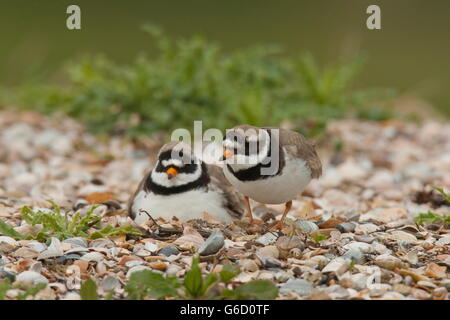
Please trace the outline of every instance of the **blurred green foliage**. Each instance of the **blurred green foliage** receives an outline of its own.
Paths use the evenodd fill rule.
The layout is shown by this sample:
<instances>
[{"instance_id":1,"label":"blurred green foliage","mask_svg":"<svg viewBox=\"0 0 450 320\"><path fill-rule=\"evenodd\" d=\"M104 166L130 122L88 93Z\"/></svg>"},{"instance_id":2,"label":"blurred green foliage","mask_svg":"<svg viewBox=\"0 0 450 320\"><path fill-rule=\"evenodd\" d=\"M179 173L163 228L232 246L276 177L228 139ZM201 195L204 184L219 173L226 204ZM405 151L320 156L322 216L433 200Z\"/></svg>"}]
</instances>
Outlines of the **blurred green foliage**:
<instances>
[{"instance_id":1,"label":"blurred green foliage","mask_svg":"<svg viewBox=\"0 0 450 320\"><path fill-rule=\"evenodd\" d=\"M155 57L139 56L128 65L118 65L104 56L89 57L69 64L67 72L67 85L32 85L4 91L1 99L17 106L47 113L61 112L81 120L92 131L112 134L125 132L130 135L149 134L160 131L165 132L181 127L191 129L195 120L202 120L204 128L226 129L244 123L260 126L278 125L284 120L289 120L306 135L313 135L321 131L329 120L353 115L378 120L392 116L383 105L392 95L391 91L367 89L357 91L354 87L356 77L364 62L364 58L358 57L349 62L321 69L310 53L295 57L280 56L281 50L274 46L256 46L225 53L218 45L198 36L189 38L173 39L156 26L146 25L144 29L152 35L157 44L158 51Z\"/></svg>"}]
</instances>

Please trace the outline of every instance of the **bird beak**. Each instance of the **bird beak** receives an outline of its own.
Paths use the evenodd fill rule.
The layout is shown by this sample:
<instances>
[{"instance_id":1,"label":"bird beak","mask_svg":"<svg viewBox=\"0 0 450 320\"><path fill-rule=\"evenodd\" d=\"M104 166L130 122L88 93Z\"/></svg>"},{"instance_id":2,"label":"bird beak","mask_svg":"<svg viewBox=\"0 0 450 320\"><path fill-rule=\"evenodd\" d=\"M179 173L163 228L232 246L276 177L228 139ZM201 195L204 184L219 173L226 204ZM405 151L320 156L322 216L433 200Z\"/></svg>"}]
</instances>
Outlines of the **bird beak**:
<instances>
[{"instance_id":1,"label":"bird beak","mask_svg":"<svg viewBox=\"0 0 450 320\"><path fill-rule=\"evenodd\" d=\"M228 149L225 149L223 153L222 161L223 161L233 156L234 154L234 152Z\"/></svg>"},{"instance_id":2,"label":"bird beak","mask_svg":"<svg viewBox=\"0 0 450 320\"><path fill-rule=\"evenodd\" d=\"M172 167L170 167L170 168L166 170L166 172L168 176L168 178L169 180L176 176L178 173L177 169L176 169Z\"/></svg>"}]
</instances>

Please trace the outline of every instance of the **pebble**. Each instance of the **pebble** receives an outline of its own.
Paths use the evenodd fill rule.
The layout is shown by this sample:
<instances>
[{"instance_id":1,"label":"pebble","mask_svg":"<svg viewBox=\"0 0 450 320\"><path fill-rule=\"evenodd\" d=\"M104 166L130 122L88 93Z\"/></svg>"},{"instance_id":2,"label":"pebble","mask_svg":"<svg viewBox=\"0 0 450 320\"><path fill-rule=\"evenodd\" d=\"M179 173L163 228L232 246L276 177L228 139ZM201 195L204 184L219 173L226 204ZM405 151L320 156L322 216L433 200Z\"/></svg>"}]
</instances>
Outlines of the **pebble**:
<instances>
[{"instance_id":1,"label":"pebble","mask_svg":"<svg viewBox=\"0 0 450 320\"><path fill-rule=\"evenodd\" d=\"M342 233L350 233L355 231L356 225L355 223L350 222L346 222L344 223L339 224L335 227Z\"/></svg>"},{"instance_id":2,"label":"pebble","mask_svg":"<svg viewBox=\"0 0 450 320\"><path fill-rule=\"evenodd\" d=\"M400 242L416 242L417 240L417 238L412 234L404 231L398 230L394 230L396 231L392 231L389 237L391 239Z\"/></svg>"},{"instance_id":3,"label":"pebble","mask_svg":"<svg viewBox=\"0 0 450 320\"><path fill-rule=\"evenodd\" d=\"M182 270L183 270L183 268L179 266L174 264L170 264L165 271L167 275L172 276L177 276L177 273Z\"/></svg>"},{"instance_id":4,"label":"pebble","mask_svg":"<svg viewBox=\"0 0 450 320\"><path fill-rule=\"evenodd\" d=\"M322 273L326 273L331 272L338 274L336 275L340 275L342 274L348 269L349 265L349 261L341 257L338 257L329 262L322 270Z\"/></svg>"},{"instance_id":5,"label":"pebble","mask_svg":"<svg viewBox=\"0 0 450 320\"><path fill-rule=\"evenodd\" d=\"M370 244L374 241L375 241L376 238L369 235L355 235L354 239L359 242L362 242Z\"/></svg>"},{"instance_id":6,"label":"pebble","mask_svg":"<svg viewBox=\"0 0 450 320\"><path fill-rule=\"evenodd\" d=\"M256 251L256 254L262 256L269 258L271 258L278 259L279 255L279 251L277 247L272 245L273 246L268 246L260 248Z\"/></svg>"},{"instance_id":7,"label":"pebble","mask_svg":"<svg viewBox=\"0 0 450 320\"><path fill-rule=\"evenodd\" d=\"M307 281L308 280L300 279L291 279L281 286L280 291L282 293L287 293L292 291L296 293L301 296L306 296L312 293L313 288L312 284Z\"/></svg>"},{"instance_id":8,"label":"pebble","mask_svg":"<svg viewBox=\"0 0 450 320\"><path fill-rule=\"evenodd\" d=\"M205 256L212 255L218 252L224 245L224 236L220 230L219 229L215 229L202 245L199 247L198 251L201 256Z\"/></svg>"},{"instance_id":9,"label":"pebble","mask_svg":"<svg viewBox=\"0 0 450 320\"><path fill-rule=\"evenodd\" d=\"M16 277L16 282L24 284L33 285L40 284L38 283L43 283L48 284L48 279L39 273L32 271L25 271L21 273Z\"/></svg>"},{"instance_id":10,"label":"pebble","mask_svg":"<svg viewBox=\"0 0 450 320\"><path fill-rule=\"evenodd\" d=\"M276 242L276 247L281 250L289 251L292 249L297 248L301 250L304 250L305 246L304 242L297 236L293 235L295 236L290 237L284 236L280 237Z\"/></svg>"},{"instance_id":11,"label":"pebble","mask_svg":"<svg viewBox=\"0 0 450 320\"><path fill-rule=\"evenodd\" d=\"M139 266L135 266L129 269L126 275L126 278L129 279L134 272L145 270L151 270L151 268L141 265L137 265ZM156 272L158 271L153 271Z\"/></svg>"},{"instance_id":12,"label":"pebble","mask_svg":"<svg viewBox=\"0 0 450 320\"><path fill-rule=\"evenodd\" d=\"M358 234L368 234L379 231L380 229L381 228L372 223L361 223L363 224L358 224L355 228L355 233Z\"/></svg>"},{"instance_id":13,"label":"pebble","mask_svg":"<svg viewBox=\"0 0 450 320\"><path fill-rule=\"evenodd\" d=\"M385 254L376 257L374 262L377 266L390 270L394 270L397 268L404 268L408 266L404 263L398 258L391 255Z\"/></svg>"},{"instance_id":14,"label":"pebble","mask_svg":"<svg viewBox=\"0 0 450 320\"><path fill-rule=\"evenodd\" d=\"M365 254L359 250L357 249L350 249L343 255L341 256L345 259L347 259L351 261L355 261L355 263L359 264L363 264L365 261Z\"/></svg>"},{"instance_id":15,"label":"pebble","mask_svg":"<svg viewBox=\"0 0 450 320\"><path fill-rule=\"evenodd\" d=\"M163 248L159 251L160 256L161 255L166 256L168 257L172 255L177 255L181 252L174 246L167 246Z\"/></svg>"},{"instance_id":16,"label":"pebble","mask_svg":"<svg viewBox=\"0 0 450 320\"><path fill-rule=\"evenodd\" d=\"M120 282L115 275L107 275L101 282L100 286L101 286L103 290L108 291L110 291L120 286Z\"/></svg>"},{"instance_id":17,"label":"pebble","mask_svg":"<svg viewBox=\"0 0 450 320\"><path fill-rule=\"evenodd\" d=\"M320 229L319 228L315 223L309 221L303 220L296 220L295 223L296 227L303 231L305 233L309 234Z\"/></svg>"},{"instance_id":18,"label":"pebble","mask_svg":"<svg viewBox=\"0 0 450 320\"><path fill-rule=\"evenodd\" d=\"M256 242L263 245L267 245L272 244L276 242L278 237L275 233L269 232L265 234L256 239L255 242Z\"/></svg>"},{"instance_id":19,"label":"pebble","mask_svg":"<svg viewBox=\"0 0 450 320\"><path fill-rule=\"evenodd\" d=\"M69 238L64 240L63 243L68 243L72 245L74 247L80 247L87 248L88 246L87 240L83 238L79 237L72 237L74 238Z\"/></svg>"},{"instance_id":20,"label":"pebble","mask_svg":"<svg viewBox=\"0 0 450 320\"><path fill-rule=\"evenodd\" d=\"M364 242L352 242L343 246L343 249L348 250L352 249L361 251L363 253L372 253L374 250L371 245Z\"/></svg>"},{"instance_id":21,"label":"pebble","mask_svg":"<svg viewBox=\"0 0 450 320\"><path fill-rule=\"evenodd\" d=\"M52 237L50 246L45 250L39 254L38 259L37 257L38 260L52 258L61 256L64 254L60 240L54 237Z\"/></svg>"},{"instance_id":22,"label":"pebble","mask_svg":"<svg viewBox=\"0 0 450 320\"><path fill-rule=\"evenodd\" d=\"M259 270L259 268L255 261L251 259L243 259L239 261L239 265L244 272L254 272L258 270Z\"/></svg>"},{"instance_id":23,"label":"pebble","mask_svg":"<svg viewBox=\"0 0 450 320\"><path fill-rule=\"evenodd\" d=\"M81 257L80 259L85 261L92 262L98 262L104 259L105 257L104 255L98 252L89 252Z\"/></svg>"},{"instance_id":24,"label":"pebble","mask_svg":"<svg viewBox=\"0 0 450 320\"><path fill-rule=\"evenodd\" d=\"M260 261L261 261L265 268L269 268L267 269L274 268L281 268L283 264L282 263L282 262L275 258L272 258L264 256L256 255Z\"/></svg>"}]
</instances>

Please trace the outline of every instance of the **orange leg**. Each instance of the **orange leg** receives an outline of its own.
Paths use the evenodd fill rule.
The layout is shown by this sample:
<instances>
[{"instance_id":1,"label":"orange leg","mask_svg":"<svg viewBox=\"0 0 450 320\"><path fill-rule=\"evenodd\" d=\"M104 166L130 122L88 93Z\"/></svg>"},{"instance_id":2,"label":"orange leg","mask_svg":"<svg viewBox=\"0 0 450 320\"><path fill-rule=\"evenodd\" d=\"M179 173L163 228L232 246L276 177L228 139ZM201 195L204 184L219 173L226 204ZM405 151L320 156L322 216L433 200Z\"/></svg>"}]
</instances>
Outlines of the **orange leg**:
<instances>
[{"instance_id":1,"label":"orange leg","mask_svg":"<svg viewBox=\"0 0 450 320\"><path fill-rule=\"evenodd\" d=\"M252 209L250 205L250 201L249 197L245 196L244 195L245 202L246 200L247 208L248 216L250 220L250 223L253 223L253 218Z\"/></svg>"},{"instance_id":2,"label":"orange leg","mask_svg":"<svg viewBox=\"0 0 450 320\"><path fill-rule=\"evenodd\" d=\"M290 210L292 206L292 201L288 201L285 206L285 209L280 221L270 229L277 230L281 230L283 226L284 222L284 220L286 216Z\"/></svg>"}]
</instances>

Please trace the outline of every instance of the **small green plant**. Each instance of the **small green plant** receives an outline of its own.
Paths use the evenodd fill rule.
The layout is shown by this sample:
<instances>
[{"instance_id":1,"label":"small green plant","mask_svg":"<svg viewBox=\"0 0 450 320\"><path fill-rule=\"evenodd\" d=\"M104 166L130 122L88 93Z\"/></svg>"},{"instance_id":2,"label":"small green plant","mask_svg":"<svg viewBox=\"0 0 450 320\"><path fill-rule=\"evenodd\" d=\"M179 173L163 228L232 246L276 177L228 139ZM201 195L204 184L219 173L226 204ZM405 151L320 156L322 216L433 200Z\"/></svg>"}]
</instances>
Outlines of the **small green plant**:
<instances>
[{"instance_id":1,"label":"small green plant","mask_svg":"<svg viewBox=\"0 0 450 320\"><path fill-rule=\"evenodd\" d=\"M179 128L192 128L194 120L203 120L203 128L218 128L223 130L244 123L260 126L278 125L288 118L303 134L312 135L322 132L329 120L351 115L364 116L364 110L385 110L380 106L392 96L391 92L369 89L361 90L354 88L355 80L365 61L362 57L322 68L310 53L291 57L281 55L282 51L277 47L268 45L245 48L226 52L218 45L199 36L177 39L170 37L157 27L147 25L143 28L155 39L157 50L156 55L150 58L142 55L126 65L120 65L104 56L88 57L68 64L65 76L68 86L31 84L11 90L4 90L3 99L9 104L46 113L62 112L80 120L92 131L100 133L125 133L129 135L146 135L156 132L166 132Z\"/></svg>"},{"instance_id":2,"label":"small green plant","mask_svg":"<svg viewBox=\"0 0 450 320\"><path fill-rule=\"evenodd\" d=\"M415 221L417 225L439 224L441 224L445 227L449 226L450 224L450 215L442 215L435 213L431 211L429 211L425 213L420 213L419 215L415 217ZM445 200L450 203L450 195L445 192L444 189L436 186L431 186L437 191L438 191Z\"/></svg>"},{"instance_id":3,"label":"small green plant","mask_svg":"<svg viewBox=\"0 0 450 320\"><path fill-rule=\"evenodd\" d=\"M225 285L230 285L233 278L237 276L240 272L239 266L229 264L224 266L221 272L217 275L211 273L203 277L199 265L199 259L194 256L191 267L182 281L176 277L163 275L163 274L148 270L137 271L132 274L128 283L125 289L128 294L128 299L139 300L147 297L155 299L171 298L186 299L226 299L230 300L253 299L275 299L278 295L278 289L272 282L264 280L255 280L245 284L241 285L234 289L225 288L220 291L214 290L220 282ZM88 279L81 285L81 299L98 300L97 289L94 280Z\"/></svg>"},{"instance_id":4,"label":"small green plant","mask_svg":"<svg viewBox=\"0 0 450 320\"><path fill-rule=\"evenodd\" d=\"M52 210L45 211L39 210L35 211L25 205L22 209L20 213L23 220L27 223L33 226L39 225L43 228L35 235L22 235L16 231L4 221L0 219L0 233L9 236L18 240L27 239L33 239L44 242L53 237L63 240L73 237L81 237L95 239L114 236L119 234L136 235L143 235L140 231L135 229L130 226L114 227L108 225L100 229L100 223L101 217L94 215L95 206L91 207L83 217L80 212L75 212L72 216L62 212L61 208L53 202L49 201L53 206ZM90 232L91 228L95 230Z\"/></svg>"},{"instance_id":5,"label":"small green plant","mask_svg":"<svg viewBox=\"0 0 450 320\"><path fill-rule=\"evenodd\" d=\"M445 192L444 189L439 187L433 186L434 189L439 192L446 201L450 203L450 195Z\"/></svg>"},{"instance_id":6,"label":"small green plant","mask_svg":"<svg viewBox=\"0 0 450 320\"><path fill-rule=\"evenodd\" d=\"M34 298L41 290L45 289L47 285L44 283L40 283L35 285L13 284L11 283L9 279L4 279L0 280L0 300L4 300L6 296L7 291L11 289L19 289L19 293L16 298L18 300L24 300L26 299L30 296Z\"/></svg>"},{"instance_id":7,"label":"small green plant","mask_svg":"<svg viewBox=\"0 0 450 320\"><path fill-rule=\"evenodd\" d=\"M95 282L95 281L90 278L89 278L84 282L83 282L80 288L80 296L82 300L98 300L97 286Z\"/></svg>"},{"instance_id":8,"label":"small green plant","mask_svg":"<svg viewBox=\"0 0 450 320\"><path fill-rule=\"evenodd\" d=\"M316 243L314 244L319 245L321 241L325 240L329 238L329 236L328 236L317 231L318 232L312 232L311 235L311 239Z\"/></svg>"},{"instance_id":9,"label":"small green plant","mask_svg":"<svg viewBox=\"0 0 450 320\"><path fill-rule=\"evenodd\" d=\"M421 213L417 216L415 217L415 221L417 225L442 224L445 228L446 227L450 225L450 216L448 216L440 215L431 211L426 212L428 213Z\"/></svg>"}]
</instances>

